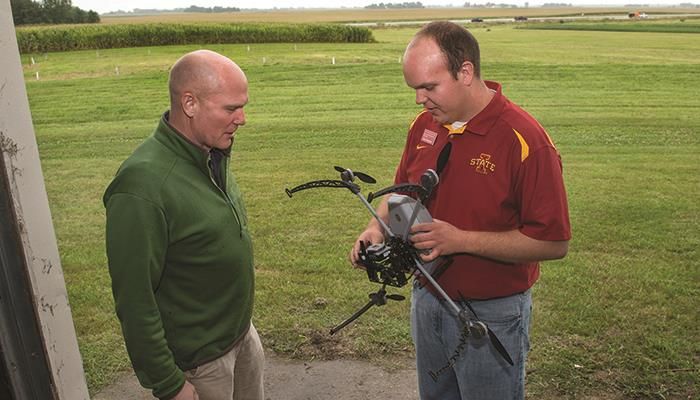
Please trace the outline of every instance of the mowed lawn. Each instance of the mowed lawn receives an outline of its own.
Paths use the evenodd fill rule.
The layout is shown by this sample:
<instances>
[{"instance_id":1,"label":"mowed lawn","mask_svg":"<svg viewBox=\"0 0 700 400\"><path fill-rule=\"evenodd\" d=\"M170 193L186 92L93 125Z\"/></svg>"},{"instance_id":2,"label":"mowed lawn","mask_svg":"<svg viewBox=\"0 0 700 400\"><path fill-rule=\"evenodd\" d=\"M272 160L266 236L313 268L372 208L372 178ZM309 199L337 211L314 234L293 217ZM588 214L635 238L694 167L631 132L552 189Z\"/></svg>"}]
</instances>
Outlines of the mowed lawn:
<instances>
[{"instance_id":1,"label":"mowed lawn","mask_svg":"<svg viewBox=\"0 0 700 400\"><path fill-rule=\"evenodd\" d=\"M566 259L545 263L534 291L535 307L528 377L528 398L683 399L700 397L699 267L700 225L700 42L697 35L685 34L516 30L507 25L473 29L482 46L483 77L502 82L505 94L531 112L545 126L562 154L574 236ZM345 261L351 244L370 216L350 192L329 189L303 192L289 200L283 189L312 179L335 178L334 164L372 174L380 183L365 186L365 193L391 183L409 124L418 111L413 92L404 84L399 59L415 28L375 30L375 44L291 44L205 46L236 59L250 77L248 121L236 137L232 168L244 193L256 247L257 297L254 319L267 349L299 358L361 358L390 367L413 356L408 323L408 301L372 310L332 338L327 331L366 302L368 293L379 288ZM101 195L122 160L150 133L167 105L167 70L178 57L199 45L22 55L30 103L65 276L90 390L94 393L130 367L114 312L104 250L104 214ZM395 292L409 294L407 287Z\"/></svg>"}]
</instances>

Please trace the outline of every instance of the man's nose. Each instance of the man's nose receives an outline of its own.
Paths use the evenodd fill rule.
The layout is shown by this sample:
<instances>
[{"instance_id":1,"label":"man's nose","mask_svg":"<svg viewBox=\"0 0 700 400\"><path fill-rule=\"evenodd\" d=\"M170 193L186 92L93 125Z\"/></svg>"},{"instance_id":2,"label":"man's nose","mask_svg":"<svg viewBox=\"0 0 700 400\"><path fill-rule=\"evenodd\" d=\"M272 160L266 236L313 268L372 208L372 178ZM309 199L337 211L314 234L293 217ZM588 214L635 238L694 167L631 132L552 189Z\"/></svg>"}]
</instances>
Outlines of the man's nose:
<instances>
[{"instance_id":1,"label":"man's nose","mask_svg":"<svg viewBox=\"0 0 700 400\"><path fill-rule=\"evenodd\" d=\"M427 96L425 96L422 90L416 90L416 96L415 100L416 104L421 105L425 104L427 100Z\"/></svg>"},{"instance_id":2,"label":"man's nose","mask_svg":"<svg viewBox=\"0 0 700 400\"><path fill-rule=\"evenodd\" d=\"M233 123L240 126L245 125L246 121L245 112L242 110L244 109L239 109L236 114Z\"/></svg>"}]
</instances>

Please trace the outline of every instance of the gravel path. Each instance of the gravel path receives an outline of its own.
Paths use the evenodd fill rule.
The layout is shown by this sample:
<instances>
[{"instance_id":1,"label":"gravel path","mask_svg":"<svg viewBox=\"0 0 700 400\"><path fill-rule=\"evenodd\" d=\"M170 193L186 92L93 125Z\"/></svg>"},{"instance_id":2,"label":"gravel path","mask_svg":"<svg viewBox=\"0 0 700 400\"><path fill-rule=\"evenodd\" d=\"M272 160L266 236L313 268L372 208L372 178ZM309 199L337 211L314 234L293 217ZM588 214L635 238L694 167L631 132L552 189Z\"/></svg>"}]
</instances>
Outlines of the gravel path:
<instances>
[{"instance_id":1,"label":"gravel path","mask_svg":"<svg viewBox=\"0 0 700 400\"><path fill-rule=\"evenodd\" d=\"M268 353L266 357L265 378L266 399L271 400L369 400L373 399L390 400L418 400L415 369L410 360L402 361L401 368L390 372L378 366L362 361L335 360L331 361L307 361L290 360ZM133 374L128 374L123 376L116 382L95 395L92 400L145 400L152 399L150 392L140 387Z\"/></svg>"}]
</instances>

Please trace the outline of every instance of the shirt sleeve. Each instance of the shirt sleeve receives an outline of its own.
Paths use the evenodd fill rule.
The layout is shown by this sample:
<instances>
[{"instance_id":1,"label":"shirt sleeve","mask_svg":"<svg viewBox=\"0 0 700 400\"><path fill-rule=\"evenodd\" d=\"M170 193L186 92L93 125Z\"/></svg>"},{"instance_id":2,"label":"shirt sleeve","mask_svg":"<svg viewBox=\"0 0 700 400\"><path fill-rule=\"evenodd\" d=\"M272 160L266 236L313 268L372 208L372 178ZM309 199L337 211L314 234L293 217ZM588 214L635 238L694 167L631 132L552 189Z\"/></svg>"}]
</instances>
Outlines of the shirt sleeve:
<instances>
[{"instance_id":1,"label":"shirt sleeve","mask_svg":"<svg viewBox=\"0 0 700 400\"><path fill-rule=\"evenodd\" d=\"M538 240L553 241L570 240L571 232L566 194L563 179L561 159L555 147L547 146L539 149L524 161L521 170L518 189L521 203L521 224L520 231L527 236Z\"/></svg>"},{"instance_id":2,"label":"shirt sleeve","mask_svg":"<svg viewBox=\"0 0 700 400\"><path fill-rule=\"evenodd\" d=\"M420 114L411 124L408 131L401 158L395 173L394 184L408 183L408 167L410 164L412 157L411 148L412 148L411 144L414 140L415 130L416 121L420 118Z\"/></svg>"},{"instance_id":3,"label":"shirt sleeve","mask_svg":"<svg viewBox=\"0 0 700 400\"><path fill-rule=\"evenodd\" d=\"M159 398L172 398L184 384L184 375L175 362L174 357L167 344L159 310L155 298L155 292L162 275L168 240L168 230L165 216L162 210L150 201L123 192L111 195L106 204L106 247L116 311L123 333L127 350L136 375L142 386L153 390L153 395Z\"/></svg>"}]
</instances>

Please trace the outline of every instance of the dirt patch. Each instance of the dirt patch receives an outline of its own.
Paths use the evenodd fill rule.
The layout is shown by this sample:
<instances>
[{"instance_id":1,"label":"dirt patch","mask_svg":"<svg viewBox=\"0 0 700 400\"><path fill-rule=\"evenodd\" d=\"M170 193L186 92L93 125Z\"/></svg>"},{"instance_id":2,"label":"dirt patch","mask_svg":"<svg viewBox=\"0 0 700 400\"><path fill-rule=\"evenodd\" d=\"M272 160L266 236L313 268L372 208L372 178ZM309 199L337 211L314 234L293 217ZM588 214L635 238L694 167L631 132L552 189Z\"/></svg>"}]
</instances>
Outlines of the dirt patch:
<instances>
[{"instance_id":1,"label":"dirt patch","mask_svg":"<svg viewBox=\"0 0 700 400\"><path fill-rule=\"evenodd\" d=\"M418 400L416 373L412 359L396 360L391 371L365 361L344 360L322 361L307 361L291 360L270 353L266 355L265 378L265 397L269 400L325 400L329 399L346 400L364 400L371 399L394 400ZM142 400L153 399L148 391L140 387L133 374L128 374L123 376L116 382L93 396L93 400Z\"/></svg>"},{"instance_id":2,"label":"dirt patch","mask_svg":"<svg viewBox=\"0 0 700 400\"><path fill-rule=\"evenodd\" d=\"M308 342L296 349L294 353L297 357L304 359L316 359L329 360L341 358L351 358L353 355L351 350L351 346L347 345L348 338L341 335L329 335L327 330L325 331L312 331L307 334Z\"/></svg>"}]
</instances>

